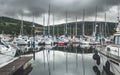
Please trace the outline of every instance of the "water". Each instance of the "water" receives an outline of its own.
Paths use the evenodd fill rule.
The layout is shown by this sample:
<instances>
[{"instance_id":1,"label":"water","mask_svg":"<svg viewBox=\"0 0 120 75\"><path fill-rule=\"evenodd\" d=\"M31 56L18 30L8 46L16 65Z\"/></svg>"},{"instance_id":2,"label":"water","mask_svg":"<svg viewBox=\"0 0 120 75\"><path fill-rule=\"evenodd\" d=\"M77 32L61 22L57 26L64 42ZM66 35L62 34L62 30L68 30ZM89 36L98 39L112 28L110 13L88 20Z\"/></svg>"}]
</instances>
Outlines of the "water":
<instances>
[{"instance_id":1,"label":"water","mask_svg":"<svg viewBox=\"0 0 120 75\"><path fill-rule=\"evenodd\" d=\"M93 70L93 66L95 66L95 62L92 57L93 57L93 55L94 49L90 48L91 49L83 49L78 46L80 45L70 45L62 47L47 45L45 46L36 46L35 51L39 51L37 52L32 54L34 57L35 58L31 60L32 64L32 71L27 75L96 75L94 71ZM27 50L31 50L30 46L29 48L23 46L19 47Z\"/></svg>"}]
</instances>

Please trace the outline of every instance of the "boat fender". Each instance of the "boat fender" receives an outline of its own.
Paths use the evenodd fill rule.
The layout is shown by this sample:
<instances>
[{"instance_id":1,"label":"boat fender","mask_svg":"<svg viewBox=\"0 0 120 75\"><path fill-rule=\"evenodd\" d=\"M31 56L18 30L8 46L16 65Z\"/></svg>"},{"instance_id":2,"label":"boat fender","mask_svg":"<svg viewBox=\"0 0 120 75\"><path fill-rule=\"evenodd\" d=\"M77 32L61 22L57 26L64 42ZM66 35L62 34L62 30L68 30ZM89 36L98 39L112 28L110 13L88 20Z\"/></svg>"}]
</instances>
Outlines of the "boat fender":
<instances>
[{"instance_id":1,"label":"boat fender","mask_svg":"<svg viewBox=\"0 0 120 75\"><path fill-rule=\"evenodd\" d=\"M94 60L96 60L96 64L99 65L100 65L100 56L98 54L94 54L93 57Z\"/></svg>"},{"instance_id":2,"label":"boat fender","mask_svg":"<svg viewBox=\"0 0 120 75\"><path fill-rule=\"evenodd\" d=\"M96 62L98 66L99 64L100 66L100 56L98 54Z\"/></svg>"},{"instance_id":3,"label":"boat fender","mask_svg":"<svg viewBox=\"0 0 120 75\"><path fill-rule=\"evenodd\" d=\"M93 55L93 59L96 60L98 56L98 51L95 50L95 54Z\"/></svg>"},{"instance_id":4,"label":"boat fender","mask_svg":"<svg viewBox=\"0 0 120 75\"><path fill-rule=\"evenodd\" d=\"M100 75L100 71L97 66L93 66L93 71L97 74L95 75Z\"/></svg>"},{"instance_id":5,"label":"boat fender","mask_svg":"<svg viewBox=\"0 0 120 75\"><path fill-rule=\"evenodd\" d=\"M97 54L94 54L93 57L94 60L98 59L97 58Z\"/></svg>"},{"instance_id":6,"label":"boat fender","mask_svg":"<svg viewBox=\"0 0 120 75\"><path fill-rule=\"evenodd\" d=\"M110 72L110 65L109 61L106 61L105 66L103 66L103 68L106 72L108 75Z\"/></svg>"}]
</instances>

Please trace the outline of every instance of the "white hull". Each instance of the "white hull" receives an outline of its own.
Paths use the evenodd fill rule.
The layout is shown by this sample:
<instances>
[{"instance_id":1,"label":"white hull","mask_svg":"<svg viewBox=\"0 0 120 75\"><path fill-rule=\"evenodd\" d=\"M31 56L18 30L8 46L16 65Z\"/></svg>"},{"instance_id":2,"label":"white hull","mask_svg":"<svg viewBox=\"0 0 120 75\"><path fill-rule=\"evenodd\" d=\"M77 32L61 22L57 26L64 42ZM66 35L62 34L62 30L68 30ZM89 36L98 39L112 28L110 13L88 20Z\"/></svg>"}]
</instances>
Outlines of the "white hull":
<instances>
[{"instance_id":1,"label":"white hull","mask_svg":"<svg viewBox=\"0 0 120 75\"><path fill-rule=\"evenodd\" d=\"M90 42L88 41L80 41L80 47L83 48L90 48Z\"/></svg>"},{"instance_id":2,"label":"white hull","mask_svg":"<svg viewBox=\"0 0 120 75\"><path fill-rule=\"evenodd\" d=\"M14 58L14 57L16 53L16 48L12 47L11 45L7 43L2 40L0 40L0 65L1 65L8 62L9 61L13 58Z\"/></svg>"},{"instance_id":3,"label":"white hull","mask_svg":"<svg viewBox=\"0 0 120 75\"><path fill-rule=\"evenodd\" d=\"M114 60L117 59L117 53L114 52L113 51L108 51L106 50L107 48L98 48L98 50L100 51L100 50L103 50L103 51L101 51L102 53L100 53L100 56L101 56L101 61L103 64L104 67L106 63L106 61L109 61L110 62L110 71L116 75L120 75L120 62L118 62L117 60ZM106 57L109 56L109 57ZM106 56L106 55L108 55ZM114 58L116 58L114 59ZM118 59L119 60L119 59Z\"/></svg>"}]
</instances>

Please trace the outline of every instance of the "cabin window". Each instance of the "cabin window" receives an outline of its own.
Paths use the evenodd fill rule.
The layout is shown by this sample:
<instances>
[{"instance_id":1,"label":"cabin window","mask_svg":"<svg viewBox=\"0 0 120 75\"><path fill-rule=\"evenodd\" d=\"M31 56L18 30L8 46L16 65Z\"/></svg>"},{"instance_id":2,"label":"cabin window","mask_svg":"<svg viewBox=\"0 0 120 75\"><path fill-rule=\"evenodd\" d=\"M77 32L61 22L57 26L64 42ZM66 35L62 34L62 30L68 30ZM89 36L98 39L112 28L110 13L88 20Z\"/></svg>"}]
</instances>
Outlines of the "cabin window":
<instances>
[{"instance_id":1,"label":"cabin window","mask_svg":"<svg viewBox=\"0 0 120 75\"><path fill-rule=\"evenodd\" d=\"M115 36L115 43L116 45L120 45L120 36Z\"/></svg>"}]
</instances>

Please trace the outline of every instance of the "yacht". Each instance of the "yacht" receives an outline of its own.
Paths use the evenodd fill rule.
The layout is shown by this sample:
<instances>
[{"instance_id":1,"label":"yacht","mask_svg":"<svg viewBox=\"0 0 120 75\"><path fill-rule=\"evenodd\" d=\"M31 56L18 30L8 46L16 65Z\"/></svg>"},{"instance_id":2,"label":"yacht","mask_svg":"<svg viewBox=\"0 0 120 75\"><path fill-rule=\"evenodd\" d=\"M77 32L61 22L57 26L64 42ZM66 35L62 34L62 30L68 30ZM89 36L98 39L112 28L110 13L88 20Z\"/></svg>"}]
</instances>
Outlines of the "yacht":
<instances>
[{"instance_id":1,"label":"yacht","mask_svg":"<svg viewBox=\"0 0 120 75\"><path fill-rule=\"evenodd\" d=\"M88 48L86 49L90 48L90 41L89 37L85 36L80 36L80 47L83 48Z\"/></svg>"},{"instance_id":2,"label":"yacht","mask_svg":"<svg viewBox=\"0 0 120 75\"><path fill-rule=\"evenodd\" d=\"M105 65L109 63L108 67L109 66L110 66L109 70L111 70L108 72L111 72L115 74L116 75L120 75L120 24L118 21L118 25L116 29L116 34L115 32L114 37L113 41L115 41L111 44L107 45L103 45L99 47L97 47L97 49L99 52L99 54L104 58L102 58L104 61L104 67L107 66Z\"/></svg>"},{"instance_id":3,"label":"yacht","mask_svg":"<svg viewBox=\"0 0 120 75\"><path fill-rule=\"evenodd\" d=\"M69 43L70 41L66 35L63 35L59 37L57 41L57 44L60 45L65 45Z\"/></svg>"},{"instance_id":4,"label":"yacht","mask_svg":"<svg viewBox=\"0 0 120 75\"><path fill-rule=\"evenodd\" d=\"M52 45L54 42L54 40L52 36L51 35L47 35L43 38L46 40L44 40L46 45Z\"/></svg>"},{"instance_id":5,"label":"yacht","mask_svg":"<svg viewBox=\"0 0 120 75\"><path fill-rule=\"evenodd\" d=\"M0 61L1 59L0 64L1 65L8 62L13 59L16 54L16 50L17 52L16 48L15 48L1 39L0 40Z\"/></svg>"},{"instance_id":6,"label":"yacht","mask_svg":"<svg viewBox=\"0 0 120 75\"><path fill-rule=\"evenodd\" d=\"M14 38L13 43L13 44L20 45L26 45L30 44L30 40L29 40L28 36L25 36L19 35L18 38Z\"/></svg>"}]
</instances>

